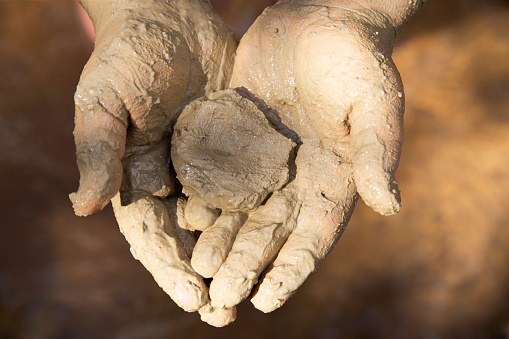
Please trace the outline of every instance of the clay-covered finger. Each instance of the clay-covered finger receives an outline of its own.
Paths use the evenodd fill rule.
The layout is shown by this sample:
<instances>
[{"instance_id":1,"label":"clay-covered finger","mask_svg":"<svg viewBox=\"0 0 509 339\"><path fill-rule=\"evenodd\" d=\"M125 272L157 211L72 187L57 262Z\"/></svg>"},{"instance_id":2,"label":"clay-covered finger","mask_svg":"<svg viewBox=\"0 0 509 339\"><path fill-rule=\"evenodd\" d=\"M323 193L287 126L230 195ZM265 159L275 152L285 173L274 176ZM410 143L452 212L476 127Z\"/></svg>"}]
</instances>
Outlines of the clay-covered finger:
<instances>
[{"instance_id":1,"label":"clay-covered finger","mask_svg":"<svg viewBox=\"0 0 509 339\"><path fill-rule=\"evenodd\" d=\"M207 288L202 279L192 268L188 258L178 239L173 219L169 215L166 207L162 201L147 194L133 195L133 202L126 206L121 206L119 194L115 196L112 202L115 214L121 231L131 246L131 251L134 257L139 260L152 275L159 286L173 299L176 304L188 312L197 311L209 302Z\"/></svg>"},{"instance_id":2,"label":"clay-covered finger","mask_svg":"<svg viewBox=\"0 0 509 339\"><path fill-rule=\"evenodd\" d=\"M207 229L212 226L222 211L211 206L201 198L196 196L191 196L188 200L184 212L185 218L191 230L203 231Z\"/></svg>"},{"instance_id":3,"label":"clay-covered finger","mask_svg":"<svg viewBox=\"0 0 509 339\"><path fill-rule=\"evenodd\" d=\"M403 90L400 85L399 76L394 68L388 68L385 80L385 88L376 86L367 94L365 98L355 105L350 116L352 156L355 182L359 193L366 204L382 215L391 215L397 213L401 207L400 193L394 175L399 163L403 138L403 113L404 109Z\"/></svg>"},{"instance_id":4,"label":"clay-covered finger","mask_svg":"<svg viewBox=\"0 0 509 339\"><path fill-rule=\"evenodd\" d=\"M215 276L210 286L211 306L222 308L230 308L238 304L247 297L258 280L259 275L275 256L289 235L295 227L299 208L299 199L291 195L286 191L285 193L277 192L266 203L253 213L239 231L229 255Z\"/></svg>"},{"instance_id":5,"label":"clay-covered finger","mask_svg":"<svg viewBox=\"0 0 509 339\"><path fill-rule=\"evenodd\" d=\"M105 89L97 93L93 90L78 86L75 98L76 105L74 139L75 137L77 162L80 174L80 182L78 191L70 195L76 215L85 216L101 210L119 190L122 178L122 168L121 159L125 151L127 120L127 113L117 95Z\"/></svg>"},{"instance_id":6,"label":"clay-covered finger","mask_svg":"<svg viewBox=\"0 0 509 339\"><path fill-rule=\"evenodd\" d=\"M321 196L316 196L304 203L299 214L297 226L284 245L262 279L251 301L256 308L264 312L270 312L282 306L317 268L341 236L354 209L355 201L353 193L346 192L343 202L339 204L331 201Z\"/></svg>"},{"instance_id":7,"label":"clay-covered finger","mask_svg":"<svg viewBox=\"0 0 509 339\"><path fill-rule=\"evenodd\" d=\"M191 264L194 270L202 276L206 278L212 278L217 272L225 260L231 249L236 236L240 228L247 218L247 214L240 212L223 212L211 227L202 232L194 248L191 260Z\"/></svg>"},{"instance_id":8,"label":"clay-covered finger","mask_svg":"<svg viewBox=\"0 0 509 339\"><path fill-rule=\"evenodd\" d=\"M296 40L294 66L295 79L300 98L309 117L313 130L325 145L329 145L348 162L353 162L354 177L358 190L364 201L376 211L384 215L395 214L400 208L400 199L394 175L398 164L403 138L403 126L404 96L400 77L391 57L392 48L390 44L386 45L375 43L370 34L361 34L349 24L339 26L332 22L334 15L325 17L325 12L313 11L316 15L329 24L305 26ZM366 32L373 26L369 25Z\"/></svg>"}]
</instances>

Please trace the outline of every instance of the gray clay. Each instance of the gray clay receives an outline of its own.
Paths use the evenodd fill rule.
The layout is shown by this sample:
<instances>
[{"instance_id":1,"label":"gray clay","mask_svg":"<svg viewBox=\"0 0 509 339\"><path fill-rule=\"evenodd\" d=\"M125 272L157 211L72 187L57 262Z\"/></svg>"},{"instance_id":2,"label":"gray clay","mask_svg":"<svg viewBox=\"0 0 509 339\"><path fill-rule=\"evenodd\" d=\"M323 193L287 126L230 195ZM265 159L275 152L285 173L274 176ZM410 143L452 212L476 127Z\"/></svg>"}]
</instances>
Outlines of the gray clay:
<instances>
[{"instance_id":1,"label":"gray clay","mask_svg":"<svg viewBox=\"0 0 509 339\"><path fill-rule=\"evenodd\" d=\"M260 205L268 194L283 187L289 181L289 163L294 143L289 139L277 132L269 123L264 114L253 102L239 94L234 90L224 90L194 101L186 107L176 122L172 139L171 155L177 177L182 184L185 193L190 196L199 196L213 207L235 211L253 209Z\"/></svg>"}]
</instances>

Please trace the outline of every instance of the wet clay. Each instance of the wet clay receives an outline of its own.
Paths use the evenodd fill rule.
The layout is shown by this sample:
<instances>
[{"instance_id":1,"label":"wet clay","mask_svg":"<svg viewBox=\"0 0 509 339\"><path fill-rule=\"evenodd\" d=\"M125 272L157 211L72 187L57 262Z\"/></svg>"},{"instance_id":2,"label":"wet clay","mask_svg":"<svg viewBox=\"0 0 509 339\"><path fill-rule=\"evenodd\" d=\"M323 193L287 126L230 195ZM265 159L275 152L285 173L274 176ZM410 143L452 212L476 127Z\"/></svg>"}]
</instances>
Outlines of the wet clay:
<instances>
[{"instance_id":1,"label":"wet clay","mask_svg":"<svg viewBox=\"0 0 509 339\"><path fill-rule=\"evenodd\" d=\"M234 90L225 90L197 100L186 107L178 119L174 129L172 140L171 156L178 180L182 183L185 195L198 196L212 207L235 211L252 209L260 205L268 194L283 187L289 180L289 162L294 144L291 140L277 132L269 123L265 116L252 101L242 96Z\"/></svg>"},{"instance_id":2,"label":"wet clay","mask_svg":"<svg viewBox=\"0 0 509 339\"><path fill-rule=\"evenodd\" d=\"M77 148L77 157L80 174L80 189L70 196L77 215L89 215L102 209L122 186L122 191L143 191L161 197L167 196L173 192L174 179L169 174L169 161L168 140L171 126L186 104L204 95L226 88L230 78L235 54L236 42L233 34L207 1L198 0L148 1L120 1L113 6L111 1L81 0L94 22L96 40L94 51L83 71L75 95L76 113L74 134Z\"/></svg>"}]
</instances>

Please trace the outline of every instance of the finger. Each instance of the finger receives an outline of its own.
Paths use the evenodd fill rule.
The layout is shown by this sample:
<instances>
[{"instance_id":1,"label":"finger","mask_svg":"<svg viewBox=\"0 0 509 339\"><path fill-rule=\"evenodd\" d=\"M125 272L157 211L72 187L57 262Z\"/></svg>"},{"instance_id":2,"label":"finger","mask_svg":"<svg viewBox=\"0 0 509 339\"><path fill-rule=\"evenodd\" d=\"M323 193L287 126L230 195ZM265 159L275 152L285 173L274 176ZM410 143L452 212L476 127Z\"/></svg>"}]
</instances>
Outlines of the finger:
<instances>
[{"instance_id":1,"label":"finger","mask_svg":"<svg viewBox=\"0 0 509 339\"><path fill-rule=\"evenodd\" d=\"M199 313L202 321L203 321L214 327L223 327L233 322L236 318L237 311L236 307L228 309L217 308L213 308L209 306L206 306L199 310Z\"/></svg>"},{"instance_id":2,"label":"finger","mask_svg":"<svg viewBox=\"0 0 509 339\"><path fill-rule=\"evenodd\" d=\"M367 39L347 25L342 26L342 33L338 31L338 26L332 22L330 17L322 18L331 24L306 26L297 40L295 48L295 77L299 95L310 118L310 122L318 136L324 141L331 144L339 153L352 158L355 182L364 201L376 211L385 215L393 214L400 210L400 199L394 175L397 167L403 138L402 118L404 109L403 91L400 78L396 68L390 57L390 50L381 49L379 45L373 45L373 40Z\"/></svg>"},{"instance_id":3,"label":"finger","mask_svg":"<svg viewBox=\"0 0 509 339\"><path fill-rule=\"evenodd\" d=\"M203 231L207 229L214 224L219 215L221 211L219 209L211 207L208 203L204 200L196 196L191 196L188 200L187 204L185 208L185 217L188 224L191 230L196 230Z\"/></svg>"},{"instance_id":4,"label":"finger","mask_svg":"<svg viewBox=\"0 0 509 339\"><path fill-rule=\"evenodd\" d=\"M398 74L394 67L388 67L382 86L374 86L364 98L354 105L350 116L352 156L354 172L354 179L359 193L367 205L383 215L389 215L397 213L401 207L400 193L394 175L399 161L403 139L403 113L404 109L403 94Z\"/></svg>"},{"instance_id":5,"label":"finger","mask_svg":"<svg viewBox=\"0 0 509 339\"><path fill-rule=\"evenodd\" d=\"M265 312L270 312L283 304L318 266L332 248L341 235L353 211L357 199L356 188L352 181L352 166L342 158L337 156L332 150L310 142L305 142L299 149L296 160L297 174L294 183L301 191L300 198L303 202L299 213L296 227L280 251L259 285L252 300L255 307Z\"/></svg>"},{"instance_id":6,"label":"finger","mask_svg":"<svg viewBox=\"0 0 509 339\"><path fill-rule=\"evenodd\" d=\"M131 246L131 251L134 257L139 260L152 275L157 283L174 301L177 305L189 312L196 311L207 304L209 300L206 287L202 279L192 268L185 252L178 240L174 223L162 201L146 194L138 194L132 203L126 206L121 205L119 195L116 195L112 201L114 212L122 232Z\"/></svg>"},{"instance_id":7,"label":"finger","mask_svg":"<svg viewBox=\"0 0 509 339\"><path fill-rule=\"evenodd\" d=\"M338 204L321 196L317 196L303 204L298 219L297 226L281 249L276 258L261 281L251 301L256 308L264 312L270 312L282 306L317 268L341 236L353 211L355 203L354 192L347 193L343 204Z\"/></svg>"},{"instance_id":8,"label":"finger","mask_svg":"<svg viewBox=\"0 0 509 339\"><path fill-rule=\"evenodd\" d=\"M169 150L170 142L168 138L163 138L163 140L154 146L135 146L126 151L126 154L122 160L124 171L124 175L122 187L122 191L126 193L132 191L144 191L154 196L165 198L175 191L175 177L170 169L170 159ZM128 202L128 198L123 196L123 201Z\"/></svg>"},{"instance_id":9,"label":"finger","mask_svg":"<svg viewBox=\"0 0 509 339\"><path fill-rule=\"evenodd\" d=\"M257 281L259 275L268 264L272 260L295 226L297 217L299 200L287 191L276 193L250 217L240 230L236 238L231 251L226 260L215 276L210 286L211 306L222 308L230 308L236 305L246 298Z\"/></svg>"},{"instance_id":10,"label":"finger","mask_svg":"<svg viewBox=\"0 0 509 339\"><path fill-rule=\"evenodd\" d=\"M122 178L122 168L121 159L125 150L127 119L127 113L120 100L112 93L106 89L97 93L93 90L87 90L79 86L75 96L76 106L74 138L75 136L77 162L80 174L80 182L78 191L70 195L76 215L85 216L101 210L119 190ZM110 99L99 99L104 96Z\"/></svg>"},{"instance_id":11,"label":"finger","mask_svg":"<svg viewBox=\"0 0 509 339\"><path fill-rule=\"evenodd\" d=\"M247 218L247 214L240 213L223 212L211 227L202 232L197 242L192 255L191 264L194 270L202 276L206 278L212 278L217 272L225 260L231 249L236 236L240 228Z\"/></svg>"}]
</instances>

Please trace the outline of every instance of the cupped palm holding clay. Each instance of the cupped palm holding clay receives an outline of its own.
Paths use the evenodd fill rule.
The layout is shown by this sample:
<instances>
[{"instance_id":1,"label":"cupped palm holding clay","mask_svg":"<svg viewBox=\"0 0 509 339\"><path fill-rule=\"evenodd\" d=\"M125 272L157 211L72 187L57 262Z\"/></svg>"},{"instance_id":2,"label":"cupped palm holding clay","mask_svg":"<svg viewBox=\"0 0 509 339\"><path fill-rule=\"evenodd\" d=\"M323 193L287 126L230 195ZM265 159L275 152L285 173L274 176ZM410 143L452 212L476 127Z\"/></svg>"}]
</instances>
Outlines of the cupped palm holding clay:
<instances>
[{"instance_id":1,"label":"cupped palm holding clay","mask_svg":"<svg viewBox=\"0 0 509 339\"><path fill-rule=\"evenodd\" d=\"M185 106L193 99L225 88L231 75L236 44L233 34L208 2L200 0L145 1L112 0L108 1L80 0L95 25L95 48L81 76L75 96L76 112L74 133L77 151L77 160L80 173L80 185L78 191L70 195L77 215L89 215L102 209L111 199L120 228L131 246L132 253L151 273L157 282L179 306L188 311L200 311L212 323L219 326L230 322L234 317L234 310L212 312L209 302L208 289L203 280L192 268L185 250L179 238L186 239L191 237L176 226L176 198L166 198L174 192L175 178L170 174L169 151L172 124Z\"/></svg>"},{"instance_id":2,"label":"cupped palm holding clay","mask_svg":"<svg viewBox=\"0 0 509 339\"><path fill-rule=\"evenodd\" d=\"M192 264L197 271L208 273L213 262L213 278L210 288L211 305L217 308L231 308L256 291L251 299L255 307L267 313L281 306L318 266L339 239L352 213L359 193L367 205L383 215L392 215L400 210L400 196L394 176L399 160L403 138L402 122L404 107L403 90L399 74L391 58L392 50L397 31L422 6L421 2L332 1L299 1L281 0L262 14L242 39L237 52L231 87L245 87L250 94L270 107L286 130L286 135L293 135L298 144L296 158L289 171L296 173L284 187L274 192L262 205L251 213L238 232L232 245L215 235L222 227L219 219L213 224L210 239L207 230L201 236L194 250ZM227 256L221 248L225 243L232 247ZM225 223L224 230L231 224Z\"/></svg>"},{"instance_id":3,"label":"cupped palm holding clay","mask_svg":"<svg viewBox=\"0 0 509 339\"><path fill-rule=\"evenodd\" d=\"M245 87L244 96L262 108L278 133L295 142L295 149L286 155L288 172L273 183L256 187L258 198L237 200L252 202L247 209L220 205L214 207L228 207L216 220L218 212L206 198L207 185L196 191L186 207L175 198L161 200L173 191L168 169L168 141L171 126L185 105L196 97L222 89L229 74L233 44L227 31L204 1L174 1L170 6L156 0L131 6L131 11L120 11L111 19L96 15L96 48L82 76L77 93L76 139L81 177L78 193L73 198L77 214L89 214L103 207L123 184L123 205L118 195L112 202L121 229L130 243L133 253L148 269L162 288L183 308L190 311L201 309L204 320L222 326L233 319L233 307L248 296L258 281L258 287L252 301L259 310L271 311L284 303L316 268L338 240L352 213L358 194L375 210L385 215L393 214L400 209L399 195L394 177L402 142L403 89L398 73L390 57L396 32L421 6L421 2L395 1L281 1L263 13L243 38L238 50L230 88ZM209 296L200 276L192 269L176 234L187 235L176 224L178 220L204 221L202 233L193 253L192 267L206 276L213 276ZM94 11L89 7L89 13L94 20Z\"/></svg>"}]
</instances>

